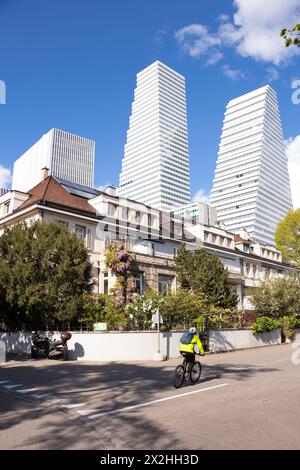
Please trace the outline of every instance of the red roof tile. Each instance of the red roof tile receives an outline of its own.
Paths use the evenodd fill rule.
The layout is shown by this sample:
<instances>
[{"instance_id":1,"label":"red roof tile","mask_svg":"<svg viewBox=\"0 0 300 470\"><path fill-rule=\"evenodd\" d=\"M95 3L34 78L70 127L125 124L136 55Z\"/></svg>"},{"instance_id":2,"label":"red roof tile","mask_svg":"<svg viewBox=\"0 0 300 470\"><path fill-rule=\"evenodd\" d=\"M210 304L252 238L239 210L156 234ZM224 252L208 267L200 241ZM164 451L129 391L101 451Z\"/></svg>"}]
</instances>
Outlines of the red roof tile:
<instances>
[{"instance_id":1,"label":"red roof tile","mask_svg":"<svg viewBox=\"0 0 300 470\"><path fill-rule=\"evenodd\" d=\"M96 211L88 202L88 200L82 197L73 195L66 191L56 179L49 175L47 178L30 190L28 191L29 199L19 206L17 210L19 211L25 208L29 207L34 204L41 203L43 204L50 203L66 207L66 208L75 209L78 211L82 211L90 213L95 215Z\"/></svg>"}]
</instances>

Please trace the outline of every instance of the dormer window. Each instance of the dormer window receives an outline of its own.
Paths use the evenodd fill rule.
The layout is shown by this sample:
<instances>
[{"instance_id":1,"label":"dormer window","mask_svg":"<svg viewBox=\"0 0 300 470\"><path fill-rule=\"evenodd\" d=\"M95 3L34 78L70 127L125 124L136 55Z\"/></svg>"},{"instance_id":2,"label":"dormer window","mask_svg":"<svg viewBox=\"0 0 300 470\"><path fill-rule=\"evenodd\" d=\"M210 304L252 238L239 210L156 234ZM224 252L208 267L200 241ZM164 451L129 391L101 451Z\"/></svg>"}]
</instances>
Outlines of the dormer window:
<instances>
[{"instance_id":1,"label":"dormer window","mask_svg":"<svg viewBox=\"0 0 300 470\"><path fill-rule=\"evenodd\" d=\"M10 201L7 201L4 205L4 215L8 214L9 213L10 205Z\"/></svg>"},{"instance_id":2,"label":"dormer window","mask_svg":"<svg viewBox=\"0 0 300 470\"><path fill-rule=\"evenodd\" d=\"M115 217L116 211L116 205L109 203L108 204L108 215L114 217Z\"/></svg>"},{"instance_id":3,"label":"dormer window","mask_svg":"<svg viewBox=\"0 0 300 470\"><path fill-rule=\"evenodd\" d=\"M135 216L135 222L138 224L140 224L141 220L141 213L140 211L136 211Z\"/></svg>"}]
</instances>

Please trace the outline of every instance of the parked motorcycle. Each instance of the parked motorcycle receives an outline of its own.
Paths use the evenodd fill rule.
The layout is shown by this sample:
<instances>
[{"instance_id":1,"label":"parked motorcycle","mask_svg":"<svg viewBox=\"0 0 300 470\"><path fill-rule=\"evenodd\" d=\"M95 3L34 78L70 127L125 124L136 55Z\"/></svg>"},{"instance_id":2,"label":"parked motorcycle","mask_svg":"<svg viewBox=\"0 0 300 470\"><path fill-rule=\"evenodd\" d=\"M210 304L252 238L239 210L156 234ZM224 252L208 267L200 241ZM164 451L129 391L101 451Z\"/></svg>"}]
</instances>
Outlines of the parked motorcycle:
<instances>
[{"instance_id":1,"label":"parked motorcycle","mask_svg":"<svg viewBox=\"0 0 300 470\"><path fill-rule=\"evenodd\" d=\"M42 358L55 359L64 361L68 359L68 347L67 342L72 336L70 332L62 332L60 336L62 338L59 340L51 340L45 335L41 334L37 332L34 332L31 338L32 339L31 356L33 359Z\"/></svg>"}]
</instances>

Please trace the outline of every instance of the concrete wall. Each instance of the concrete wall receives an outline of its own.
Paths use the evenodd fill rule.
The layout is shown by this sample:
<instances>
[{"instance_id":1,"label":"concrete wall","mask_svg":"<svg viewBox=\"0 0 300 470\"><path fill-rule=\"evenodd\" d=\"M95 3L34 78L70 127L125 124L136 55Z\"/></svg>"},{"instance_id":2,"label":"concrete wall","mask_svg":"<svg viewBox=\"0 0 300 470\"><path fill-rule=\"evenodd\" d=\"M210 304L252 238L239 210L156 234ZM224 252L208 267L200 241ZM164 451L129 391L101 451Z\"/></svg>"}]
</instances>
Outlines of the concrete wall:
<instances>
[{"instance_id":1,"label":"concrete wall","mask_svg":"<svg viewBox=\"0 0 300 470\"><path fill-rule=\"evenodd\" d=\"M251 329L241 329L233 330L227 329L229 330L209 330L209 351L214 352L229 351L239 349L260 347L262 346L280 344L281 342L281 330L279 329L269 332L262 333L256 336L254 336Z\"/></svg>"},{"instance_id":2,"label":"concrete wall","mask_svg":"<svg viewBox=\"0 0 300 470\"><path fill-rule=\"evenodd\" d=\"M300 341L300 329L295 329L295 334L294 341Z\"/></svg>"},{"instance_id":3,"label":"concrete wall","mask_svg":"<svg viewBox=\"0 0 300 470\"><path fill-rule=\"evenodd\" d=\"M153 360L153 355L157 352L158 344L157 332L113 332L81 333L72 333L72 338L68 343L70 359L77 360L114 361L120 361ZM4 341L6 345L8 353L25 353L30 354L31 344L31 333L13 333L10 335L7 333L0 333L0 340ZM183 332L164 332L160 333L160 349L162 354L170 358L174 357L178 357L180 340ZM54 334L52 338L57 339L60 335Z\"/></svg>"},{"instance_id":4,"label":"concrete wall","mask_svg":"<svg viewBox=\"0 0 300 470\"><path fill-rule=\"evenodd\" d=\"M117 361L121 362L125 361L152 360L158 346L157 333L153 331L149 332L105 332L83 333L72 333L72 339L68 342L69 352L69 356L71 360L107 361ZM280 329L254 336L251 329L240 329L238 330L210 330L209 335L209 350L212 352L228 351L238 349L251 348L282 343ZM0 333L0 340L4 341L7 349L7 353L22 353L30 354L31 344L31 332L26 333ZM160 347L161 353L169 358L179 357L179 347L182 331L178 332L168 332L160 333ZM59 338L59 334L56 333L51 336L54 340ZM298 330L298 340L300 340L300 330Z\"/></svg>"}]
</instances>

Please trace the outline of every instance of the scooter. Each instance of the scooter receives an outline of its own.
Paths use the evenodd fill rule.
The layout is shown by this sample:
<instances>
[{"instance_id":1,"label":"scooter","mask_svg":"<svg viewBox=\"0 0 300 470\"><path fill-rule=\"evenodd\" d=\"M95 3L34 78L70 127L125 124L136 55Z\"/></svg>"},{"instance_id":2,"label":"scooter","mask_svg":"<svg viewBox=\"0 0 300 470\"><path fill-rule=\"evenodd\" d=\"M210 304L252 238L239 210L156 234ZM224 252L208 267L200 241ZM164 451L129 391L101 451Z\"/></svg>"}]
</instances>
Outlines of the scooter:
<instances>
[{"instance_id":1,"label":"scooter","mask_svg":"<svg viewBox=\"0 0 300 470\"><path fill-rule=\"evenodd\" d=\"M72 336L70 332L62 332L60 336L62 340L57 340L51 341L46 335L34 332L31 338L32 339L31 356L33 359L42 358L55 359L64 361L68 359L68 347L67 342Z\"/></svg>"}]
</instances>

